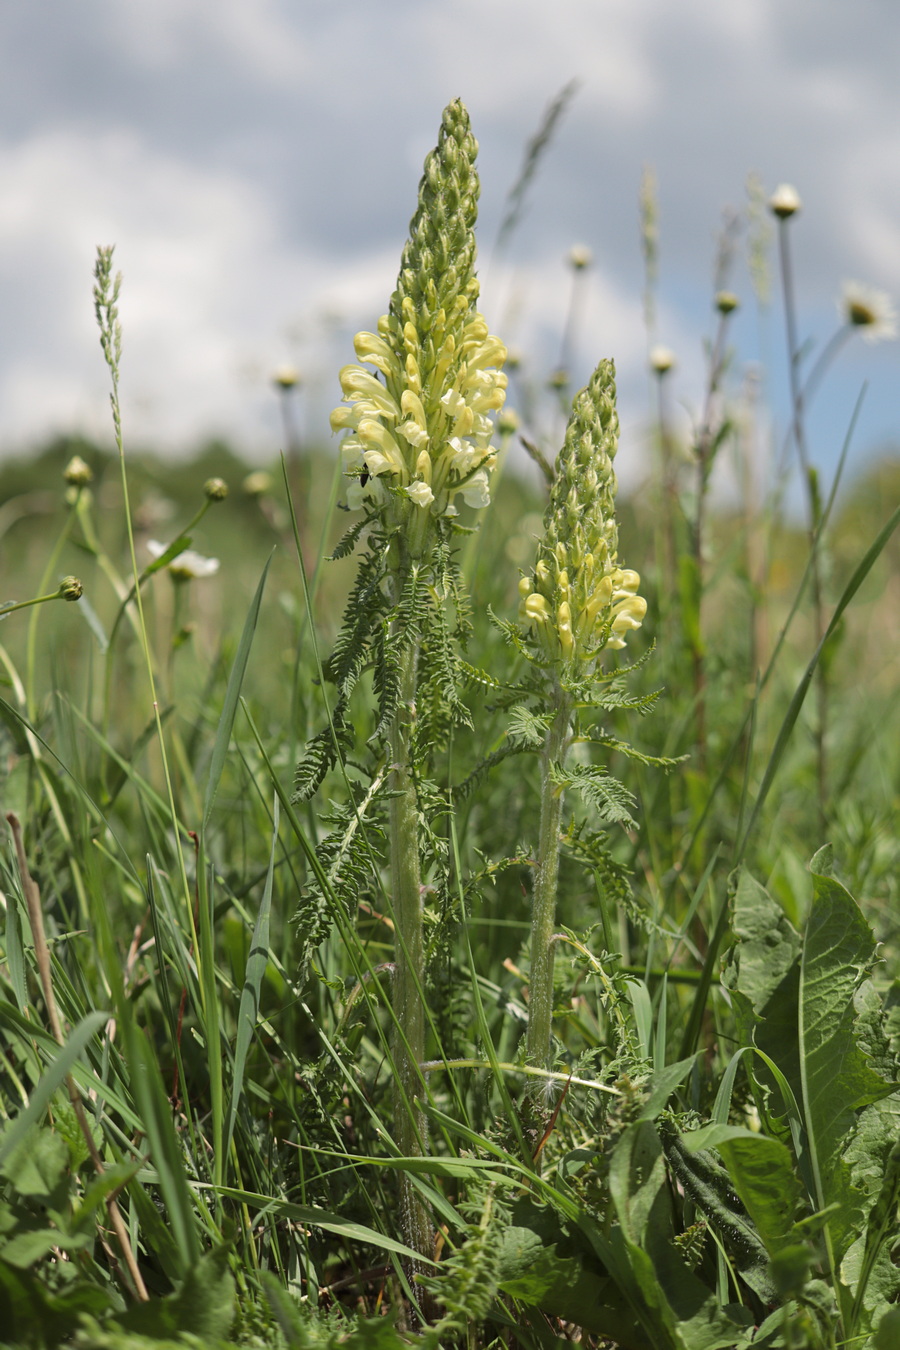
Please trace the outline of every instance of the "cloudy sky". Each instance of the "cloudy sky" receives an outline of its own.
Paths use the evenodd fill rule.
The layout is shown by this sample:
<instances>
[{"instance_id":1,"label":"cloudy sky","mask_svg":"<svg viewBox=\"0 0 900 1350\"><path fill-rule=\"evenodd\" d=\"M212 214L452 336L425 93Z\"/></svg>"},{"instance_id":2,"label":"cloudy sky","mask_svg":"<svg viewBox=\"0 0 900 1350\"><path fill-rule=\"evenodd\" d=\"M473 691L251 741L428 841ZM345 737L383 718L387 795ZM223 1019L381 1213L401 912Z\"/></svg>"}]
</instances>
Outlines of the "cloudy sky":
<instances>
[{"instance_id":1,"label":"cloudy sky","mask_svg":"<svg viewBox=\"0 0 900 1350\"><path fill-rule=\"evenodd\" d=\"M0 6L0 455L63 429L107 436L106 384L93 324L90 271L96 245L113 243L124 278L121 312L125 333L123 395L129 440L178 452L210 434L224 435L261 461L279 449L279 422L268 378L275 365L291 361L305 376L302 415L314 433L337 398L336 368L351 356L349 334L373 323L388 301L424 158L436 136L443 104L462 96L480 144L482 305L493 327L540 373L556 363L572 285L565 257L575 243L592 249L571 365L579 383L601 355L617 358L624 444L638 464L648 407L638 195L644 165L656 172L660 214L658 340L679 354L670 389L674 410L696 411L703 395L703 339L710 334L713 261L724 208L745 209L747 173L756 172L768 193L782 181L797 185L804 209L792 224L801 334L821 348L838 323L835 301L844 278L859 279L900 298L900 10L893 0L514 0L35 0ZM871 382L853 450L857 463L900 438L900 343L866 345L856 338L841 351L812 418L814 458L833 464L861 384ZM759 313L747 269L744 235L729 283L743 300L735 325L734 385L758 362L778 426L785 420L784 334L777 288L769 312ZM520 229L499 257L493 246L526 144L554 96L572 79L579 84L530 189Z\"/></svg>"}]
</instances>

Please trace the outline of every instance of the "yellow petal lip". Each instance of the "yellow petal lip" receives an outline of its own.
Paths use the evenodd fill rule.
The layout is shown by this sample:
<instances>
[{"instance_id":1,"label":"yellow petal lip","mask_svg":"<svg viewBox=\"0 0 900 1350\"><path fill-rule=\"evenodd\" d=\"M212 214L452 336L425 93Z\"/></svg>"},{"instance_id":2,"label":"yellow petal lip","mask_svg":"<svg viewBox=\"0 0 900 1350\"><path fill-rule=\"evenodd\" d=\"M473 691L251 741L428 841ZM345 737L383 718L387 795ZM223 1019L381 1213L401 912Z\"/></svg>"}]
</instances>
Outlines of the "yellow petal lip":
<instances>
[{"instance_id":1,"label":"yellow petal lip","mask_svg":"<svg viewBox=\"0 0 900 1350\"><path fill-rule=\"evenodd\" d=\"M367 465L374 475L388 471L404 475L404 459L399 447L393 437L383 425L374 419L364 418L359 424L357 431L358 438L363 446Z\"/></svg>"},{"instance_id":2,"label":"yellow petal lip","mask_svg":"<svg viewBox=\"0 0 900 1350\"><path fill-rule=\"evenodd\" d=\"M378 335L365 331L361 331L354 337L354 348L358 358L370 364L387 376L399 375L399 364L395 355L386 341Z\"/></svg>"}]
</instances>

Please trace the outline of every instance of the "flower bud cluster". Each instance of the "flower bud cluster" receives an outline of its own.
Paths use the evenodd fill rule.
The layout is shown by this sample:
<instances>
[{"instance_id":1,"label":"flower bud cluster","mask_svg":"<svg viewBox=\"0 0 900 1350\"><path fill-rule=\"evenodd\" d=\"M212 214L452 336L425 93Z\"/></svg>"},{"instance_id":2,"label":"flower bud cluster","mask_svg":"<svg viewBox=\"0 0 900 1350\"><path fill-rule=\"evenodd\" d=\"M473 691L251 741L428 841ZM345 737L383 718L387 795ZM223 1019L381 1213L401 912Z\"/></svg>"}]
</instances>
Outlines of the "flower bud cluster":
<instances>
[{"instance_id":1,"label":"flower bud cluster","mask_svg":"<svg viewBox=\"0 0 900 1350\"><path fill-rule=\"evenodd\" d=\"M475 508L489 503L489 476L497 458L490 445L493 427L490 415L503 407L507 378L500 369L507 355L503 343L491 334L476 306L479 287L474 274L475 252L474 229L479 187L474 165L477 148L464 106L456 100L445 109L438 145L426 160L419 197L389 313L379 320L376 333L360 332L353 341L358 360L373 368L374 374L358 363L345 366L339 374L346 407L338 407L331 415L332 430L349 430L341 448L345 469L354 480L348 491L349 506L358 508L366 497L383 502L391 501L383 485L401 489L407 501L400 506L401 518L417 511L424 517L457 514L453 499L458 495Z\"/></svg>"},{"instance_id":2,"label":"flower bud cluster","mask_svg":"<svg viewBox=\"0 0 900 1350\"><path fill-rule=\"evenodd\" d=\"M639 574L618 564L618 534L615 512L616 479L613 466L618 435L613 362L602 360L587 387L576 396L559 459L533 573L520 579L520 616L546 659L568 663L595 661L605 649L623 648L627 634L640 627L646 612L646 601L638 594Z\"/></svg>"}]
</instances>

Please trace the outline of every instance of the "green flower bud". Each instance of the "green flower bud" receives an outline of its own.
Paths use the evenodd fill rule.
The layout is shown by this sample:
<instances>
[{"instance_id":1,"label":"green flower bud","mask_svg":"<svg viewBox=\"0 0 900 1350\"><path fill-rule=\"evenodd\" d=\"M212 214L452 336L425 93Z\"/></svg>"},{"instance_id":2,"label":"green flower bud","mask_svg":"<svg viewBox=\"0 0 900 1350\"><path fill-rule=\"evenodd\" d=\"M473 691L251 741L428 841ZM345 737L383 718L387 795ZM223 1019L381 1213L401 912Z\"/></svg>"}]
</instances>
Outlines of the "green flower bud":
<instances>
[{"instance_id":1,"label":"green flower bud","mask_svg":"<svg viewBox=\"0 0 900 1350\"><path fill-rule=\"evenodd\" d=\"M223 501L228 495L228 484L221 477L212 477L205 482L204 487L204 493L210 501Z\"/></svg>"},{"instance_id":2,"label":"green flower bud","mask_svg":"<svg viewBox=\"0 0 900 1350\"><path fill-rule=\"evenodd\" d=\"M93 480L94 475L92 470L82 457L76 454L71 458L63 472L65 482L77 488L84 487Z\"/></svg>"},{"instance_id":3,"label":"green flower bud","mask_svg":"<svg viewBox=\"0 0 900 1350\"><path fill-rule=\"evenodd\" d=\"M80 579L73 576L66 576L61 582L58 589L58 593L59 597L69 602L73 602L80 599L83 593L83 585Z\"/></svg>"}]
</instances>

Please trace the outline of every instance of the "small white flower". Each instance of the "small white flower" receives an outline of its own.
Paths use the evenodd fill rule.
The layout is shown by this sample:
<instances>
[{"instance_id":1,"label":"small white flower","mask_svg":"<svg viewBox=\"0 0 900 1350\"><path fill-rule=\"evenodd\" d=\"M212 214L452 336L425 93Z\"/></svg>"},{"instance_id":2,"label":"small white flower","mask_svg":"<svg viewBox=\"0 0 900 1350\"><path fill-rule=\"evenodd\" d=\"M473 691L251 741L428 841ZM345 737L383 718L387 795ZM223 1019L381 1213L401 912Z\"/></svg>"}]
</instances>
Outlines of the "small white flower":
<instances>
[{"instance_id":1,"label":"small white flower","mask_svg":"<svg viewBox=\"0 0 900 1350\"><path fill-rule=\"evenodd\" d=\"M571 267L576 271L585 269L592 263L592 252L587 246L581 245L576 245L571 248L568 255L568 261Z\"/></svg>"},{"instance_id":2,"label":"small white flower","mask_svg":"<svg viewBox=\"0 0 900 1350\"><path fill-rule=\"evenodd\" d=\"M845 281L842 286L841 296L838 302L838 310L844 322L860 329L862 338L869 342L894 339L897 335L897 313L891 297L884 292L859 282Z\"/></svg>"},{"instance_id":3,"label":"small white flower","mask_svg":"<svg viewBox=\"0 0 900 1350\"><path fill-rule=\"evenodd\" d=\"M769 200L769 208L773 214L782 219L788 218L802 209L802 201L795 187L789 184L781 184L776 189Z\"/></svg>"},{"instance_id":4,"label":"small white flower","mask_svg":"<svg viewBox=\"0 0 900 1350\"><path fill-rule=\"evenodd\" d=\"M417 449L421 449L427 445L429 440L427 429L412 419L408 419L397 428L398 432L403 436L408 443Z\"/></svg>"},{"instance_id":5,"label":"small white flower","mask_svg":"<svg viewBox=\"0 0 900 1350\"><path fill-rule=\"evenodd\" d=\"M651 369L657 374L661 375L666 373L672 369L676 363L675 353L670 348L660 345L655 345L649 353L649 361Z\"/></svg>"},{"instance_id":6,"label":"small white flower","mask_svg":"<svg viewBox=\"0 0 900 1350\"><path fill-rule=\"evenodd\" d=\"M168 570L175 580L202 579L216 574L221 564L217 558L207 558L192 550L188 549L179 554L168 563ZM147 543L147 550L154 559L161 557L169 546L151 539Z\"/></svg>"},{"instance_id":7,"label":"small white flower","mask_svg":"<svg viewBox=\"0 0 900 1350\"><path fill-rule=\"evenodd\" d=\"M434 500L434 494L428 484L423 481L416 481L406 489L407 494L416 505L422 507L428 507Z\"/></svg>"}]
</instances>

